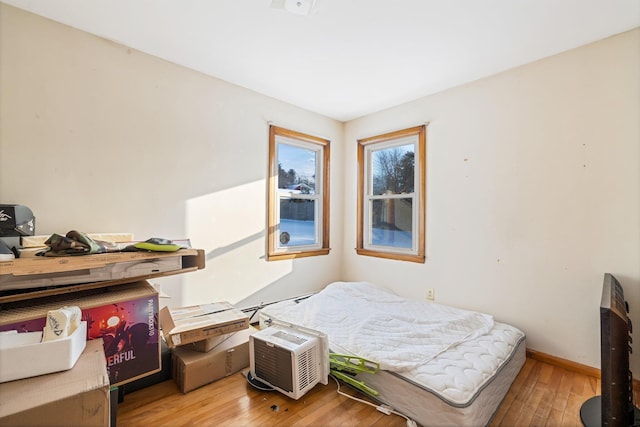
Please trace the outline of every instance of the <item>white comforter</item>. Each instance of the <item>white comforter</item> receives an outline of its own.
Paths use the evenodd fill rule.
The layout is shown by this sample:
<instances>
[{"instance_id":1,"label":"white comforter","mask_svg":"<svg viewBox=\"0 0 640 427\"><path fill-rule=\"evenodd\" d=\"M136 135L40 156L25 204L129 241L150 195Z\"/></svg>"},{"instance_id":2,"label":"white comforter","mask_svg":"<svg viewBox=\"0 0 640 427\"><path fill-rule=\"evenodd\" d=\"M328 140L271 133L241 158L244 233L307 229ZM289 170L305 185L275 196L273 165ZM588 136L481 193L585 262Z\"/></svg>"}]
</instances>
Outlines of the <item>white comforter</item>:
<instances>
[{"instance_id":1,"label":"white comforter","mask_svg":"<svg viewBox=\"0 0 640 427\"><path fill-rule=\"evenodd\" d=\"M334 282L320 292L296 304L276 304L268 307L268 315L276 319L318 330L327 334L330 342L357 355L380 363L381 369L399 372L409 370L430 360L454 345L476 338L489 332L493 326L493 316L464 310L427 301L413 300L401 297L389 290L366 282Z\"/></svg>"}]
</instances>

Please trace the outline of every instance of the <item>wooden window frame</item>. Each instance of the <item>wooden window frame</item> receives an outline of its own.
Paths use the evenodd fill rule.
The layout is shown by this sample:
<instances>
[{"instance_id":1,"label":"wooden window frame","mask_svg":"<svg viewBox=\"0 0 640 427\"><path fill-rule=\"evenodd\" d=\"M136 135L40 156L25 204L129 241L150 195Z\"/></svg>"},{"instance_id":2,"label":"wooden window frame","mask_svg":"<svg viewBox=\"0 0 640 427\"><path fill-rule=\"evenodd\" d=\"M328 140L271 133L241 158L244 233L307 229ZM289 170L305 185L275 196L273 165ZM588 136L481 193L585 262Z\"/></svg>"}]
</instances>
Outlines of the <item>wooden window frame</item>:
<instances>
[{"instance_id":1,"label":"wooden window frame","mask_svg":"<svg viewBox=\"0 0 640 427\"><path fill-rule=\"evenodd\" d=\"M421 263L425 263L425 245L426 237L425 233L426 215L426 124L414 127L358 140L358 156L357 219L356 253L361 255ZM365 215L369 215L369 208L365 204L365 198L370 198L367 187L369 178L365 175L371 166L367 157L367 152L377 144L381 145L390 143L396 140L400 140L412 136L417 136L414 172L416 174L414 195L417 199L417 206L413 207L418 211L412 217L416 223L411 223L416 233L411 235L416 237L415 248L410 251L395 249L390 246L378 246L374 249L365 244L364 239L365 233L364 226L369 222L365 220Z\"/></svg>"},{"instance_id":2,"label":"wooden window frame","mask_svg":"<svg viewBox=\"0 0 640 427\"><path fill-rule=\"evenodd\" d=\"M267 257L268 261L298 258L312 256L327 255L330 250L329 242L330 230L330 199L329 195L330 185L330 141L326 139L279 127L270 124L269 135L269 155L268 196ZM318 199L320 205L316 214L316 222L320 227L317 237L319 241L313 249L307 249L303 246L299 248L293 247L285 249L280 249L277 244L278 238L279 223L278 206L279 202L278 187L278 164L277 151L278 137L283 137L306 144L318 146L322 153L320 160L321 178L316 181L316 194L320 193Z\"/></svg>"}]
</instances>

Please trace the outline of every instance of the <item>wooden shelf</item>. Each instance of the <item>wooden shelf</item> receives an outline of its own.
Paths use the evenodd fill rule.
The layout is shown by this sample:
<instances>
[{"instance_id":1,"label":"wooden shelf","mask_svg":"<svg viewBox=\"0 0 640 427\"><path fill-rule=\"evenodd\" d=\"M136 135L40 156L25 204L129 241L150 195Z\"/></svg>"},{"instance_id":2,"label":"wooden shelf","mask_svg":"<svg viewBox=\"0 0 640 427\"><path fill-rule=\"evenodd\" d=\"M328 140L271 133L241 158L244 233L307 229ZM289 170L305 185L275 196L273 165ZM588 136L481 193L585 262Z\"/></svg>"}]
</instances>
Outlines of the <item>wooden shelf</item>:
<instances>
[{"instance_id":1,"label":"wooden shelf","mask_svg":"<svg viewBox=\"0 0 640 427\"><path fill-rule=\"evenodd\" d=\"M0 303L23 300L93 288L102 287L179 274L205 268L205 262L204 251L200 249L182 249L175 252L119 252L76 256L19 258L14 260L0 262ZM64 278L66 274L71 278L81 272L90 272L95 269L108 269L119 264L134 264L138 262L150 262L154 260L160 261L181 256L181 267L174 270L125 277L123 278L88 281L84 283L50 286L40 288L16 289L12 284L32 278L34 279L51 277Z\"/></svg>"}]
</instances>

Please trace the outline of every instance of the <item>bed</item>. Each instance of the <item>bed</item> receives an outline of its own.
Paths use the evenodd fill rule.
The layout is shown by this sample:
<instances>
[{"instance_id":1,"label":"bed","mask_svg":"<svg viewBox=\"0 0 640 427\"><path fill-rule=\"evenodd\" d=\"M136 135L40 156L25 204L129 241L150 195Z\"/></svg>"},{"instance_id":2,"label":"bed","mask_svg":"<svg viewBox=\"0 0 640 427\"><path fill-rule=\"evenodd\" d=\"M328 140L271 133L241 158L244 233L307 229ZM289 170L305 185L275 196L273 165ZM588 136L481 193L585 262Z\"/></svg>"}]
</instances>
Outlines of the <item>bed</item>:
<instances>
[{"instance_id":1,"label":"bed","mask_svg":"<svg viewBox=\"0 0 640 427\"><path fill-rule=\"evenodd\" d=\"M290 323L321 331L328 335L331 352L359 356L379 363L381 370L375 374L361 373L355 377L380 393L377 399L424 426L477 426L488 425L525 361L525 334L513 326L496 321L489 315L460 309L431 302L404 298L383 287L365 282L334 282L319 292L305 299L284 301L264 307L259 313L261 325L265 326L274 321Z\"/></svg>"}]
</instances>

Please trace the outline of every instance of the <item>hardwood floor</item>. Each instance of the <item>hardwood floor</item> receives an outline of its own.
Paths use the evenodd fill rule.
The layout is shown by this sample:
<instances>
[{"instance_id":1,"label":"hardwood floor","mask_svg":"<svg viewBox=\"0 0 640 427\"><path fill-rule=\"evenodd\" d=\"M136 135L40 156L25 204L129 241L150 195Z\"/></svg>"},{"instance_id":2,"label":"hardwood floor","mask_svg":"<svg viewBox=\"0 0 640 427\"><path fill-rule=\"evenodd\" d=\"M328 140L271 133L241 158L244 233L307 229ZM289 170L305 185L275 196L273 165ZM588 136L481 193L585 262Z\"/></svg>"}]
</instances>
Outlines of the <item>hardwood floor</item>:
<instances>
[{"instance_id":1,"label":"hardwood floor","mask_svg":"<svg viewBox=\"0 0 640 427\"><path fill-rule=\"evenodd\" d=\"M526 362L510 389L495 415L491 425L508 427L513 426L581 426L579 411L584 401L600 392L600 379L585 375L533 359L527 358Z\"/></svg>"},{"instance_id":2,"label":"hardwood floor","mask_svg":"<svg viewBox=\"0 0 640 427\"><path fill-rule=\"evenodd\" d=\"M181 394L174 383L170 380L125 395L118 407L117 427L146 426L326 426L406 426L405 418L395 415L385 415L374 408L336 394L336 384L331 378L327 386L319 385L297 401L276 392L266 392L258 390L249 385L242 373L238 373L185 394ZM585 400L599 393L600 387L599 379L527 357L526 362L497 411L491 424L492 427L557 426L581 426L579 414L580 407ZM341 387L342 391L352 395L357 394L349 388Z\"/></svg>"}]
</instances>

